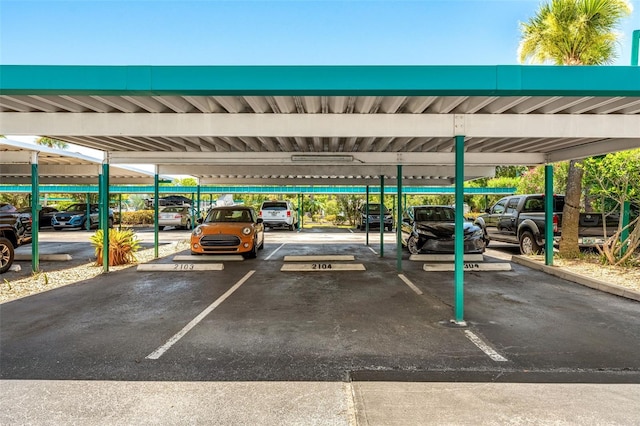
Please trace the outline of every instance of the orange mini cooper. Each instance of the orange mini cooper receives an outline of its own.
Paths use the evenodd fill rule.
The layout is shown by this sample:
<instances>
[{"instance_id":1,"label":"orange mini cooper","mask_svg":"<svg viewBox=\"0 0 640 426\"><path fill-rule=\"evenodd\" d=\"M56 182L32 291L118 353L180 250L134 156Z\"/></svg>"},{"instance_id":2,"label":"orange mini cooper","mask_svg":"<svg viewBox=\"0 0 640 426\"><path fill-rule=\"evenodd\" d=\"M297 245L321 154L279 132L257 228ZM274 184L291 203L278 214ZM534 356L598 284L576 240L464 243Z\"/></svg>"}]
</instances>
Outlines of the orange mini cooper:
<instances>
[{"instance_id":1,"label":"orange mini cooper","mask_svg":"<svg viewBox=\"0 0 640 426\"><path fill-rule=\"evenodd\" d=\"M258 250L264 247L264 231L263 220L257 216L256 212L253 208L245 206L225 206L223 207L215 207L209 211L205 219L193 231L191 235L191 251L192 255L209 254L241 254L246 258L255 258Z\"/></svg>"}]
</instances>

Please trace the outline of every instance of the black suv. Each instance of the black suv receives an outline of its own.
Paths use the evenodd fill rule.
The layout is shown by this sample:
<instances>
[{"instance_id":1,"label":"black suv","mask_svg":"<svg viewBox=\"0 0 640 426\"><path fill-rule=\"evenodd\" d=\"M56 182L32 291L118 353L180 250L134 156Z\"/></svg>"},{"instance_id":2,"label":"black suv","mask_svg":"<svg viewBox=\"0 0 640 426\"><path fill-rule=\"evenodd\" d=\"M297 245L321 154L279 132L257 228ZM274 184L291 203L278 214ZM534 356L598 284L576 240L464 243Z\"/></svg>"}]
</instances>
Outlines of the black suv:
<instances>
[{"instance_id":1,"label":"black suv","mask_svg":"<svg viewBox=\"0 0 640 426\"><path fill-rule=\"evenodd\" d=\"M31 215L27 213L21 213L12 205L4 203L0 203L0 273L6 272L12 265L14 258L14 249L19 246L30 243L32 239L31 232Z\"/></svg>"},{"instance_id":2,"label":"black suv","mask_svg":"<svg viewBox=\"0 0 640 426\"><path fill-rule=\"evenodd\" d=\"M367 221L369 225L369 229L380 229L380 215L381 213L380 204L373 204L369 203L369 214L368 218L366 217L367 207L366 203L359 208L356 218L356 226L361 230L365 230ZM393 231L394 221L393 214L384 206L384 228L389 231Z\"/></svg>"}]
</instances>

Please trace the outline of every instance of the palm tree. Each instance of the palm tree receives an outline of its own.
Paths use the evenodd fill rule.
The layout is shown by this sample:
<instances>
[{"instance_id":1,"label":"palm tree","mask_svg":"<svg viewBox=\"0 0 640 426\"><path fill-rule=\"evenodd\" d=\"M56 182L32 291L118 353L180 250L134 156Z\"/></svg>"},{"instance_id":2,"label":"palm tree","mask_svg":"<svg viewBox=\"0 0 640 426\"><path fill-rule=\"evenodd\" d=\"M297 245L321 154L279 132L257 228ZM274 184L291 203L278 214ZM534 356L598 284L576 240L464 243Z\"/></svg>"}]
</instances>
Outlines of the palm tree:
<instances>
[{"instance_id":1,"label":"palm tree","mask_svg":"<svg viewBox=\"0 0 640 426\"><path fill-rule=\"evenodd\" d=\"M556 65L599 65L611 63L616 57L616 44L618 35L615 30L621 19L630 15L632 10L631 4L626 0L551 0L551 2L541 5L536 14L527 22L521 24L522 37L520 42L518 54L520 62L543 63L552 63ZM575 257L579 254L578 239L579 210L583 172L579 161L573 160L570 163L563 215L562 235L560 245L560 253L565 257Z\"/></svg>"},{"instance_id":2,"label":"palm tree","mask_svg":"<svg viewBox=\"0 0 640 426\"><path fill-rule=\"evenodd\" d=\"M66 149L68 148L68 144L66 142L56 139L45 137L41 137L35 140L36 144L49 147L50 148Z\"/></svg>"}]
</instances>

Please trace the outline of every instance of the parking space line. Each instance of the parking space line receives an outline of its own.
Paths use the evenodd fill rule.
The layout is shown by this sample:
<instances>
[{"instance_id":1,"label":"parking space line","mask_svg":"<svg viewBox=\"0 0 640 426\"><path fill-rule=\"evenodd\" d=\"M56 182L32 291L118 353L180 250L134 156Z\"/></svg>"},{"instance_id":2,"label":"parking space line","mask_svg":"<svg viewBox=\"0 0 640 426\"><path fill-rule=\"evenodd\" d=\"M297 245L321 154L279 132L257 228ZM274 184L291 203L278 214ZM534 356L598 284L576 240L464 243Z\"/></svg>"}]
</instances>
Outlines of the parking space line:
<instances>
[{"instance_id":1,"label":"parking space line","mask_svg":"<svg viewBox=\"0 0 640 426\"><path fill-rule=\"evenodd\" d=\"M487 355L494 361L499 362L507 362L508 360L502 356L476 335L472 332L466 329L464 332L467 338L472 342Z\"/></svg>"},{"instance_id":2,"label":"parking space line","mask_svg":"<svg viewBox=\"0 0 640 426\"><path fill-rule=\"evenodd\" d=\"M267 260L269 260L272 256L282 248L286 243L283 243L268 256L264 259Z\"/></svg>"},{"instance_id":3,"label":"parking space line","mask_svg":"<svg viewBox=\"0 0 640 426\"><path fill-rule=\"evenodd\" d=\"M372 247L368 246L368 247L375 255L379 255L378 254Z\"/></svg>"},{"instance_id":4,"label":"parking space line","mask_svg":"<svg viewBox=\"0 0 640 426\"><path fill-rule=\"evenodd\" d=\"M398 274L398 277L410 287L413 291L419 295L421 295L424 293L416 286L403 274Z\"/></svg>"},{"instance_id":5,"label":"parking space line","mask_svg":"<svg viewBox=\"0 0 640 426\"><path fill-rule=\"evenodd\" d=\"M255 273L255 270L251 270L233 286L191 321L181 330L173 336L163 345L146 357L146 359L158 359L203 319L224 301Z\"/></svg>"}]
</instances>

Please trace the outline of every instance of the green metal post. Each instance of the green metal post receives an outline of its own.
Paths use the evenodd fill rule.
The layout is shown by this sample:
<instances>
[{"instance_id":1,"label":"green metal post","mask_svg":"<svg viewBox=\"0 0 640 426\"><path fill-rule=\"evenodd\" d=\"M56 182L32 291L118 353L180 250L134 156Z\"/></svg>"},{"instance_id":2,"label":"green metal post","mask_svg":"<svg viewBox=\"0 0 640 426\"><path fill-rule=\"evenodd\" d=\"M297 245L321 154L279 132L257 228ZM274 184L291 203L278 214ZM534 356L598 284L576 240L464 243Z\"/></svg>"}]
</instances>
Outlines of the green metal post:
<instances>
[{"instance_id":1,"label":"green metal post","mask_svg":"<svg viewBox=\"0 0 640 426\"><path fill-rule=\"evenodd\" d=\"M621 250L621 254L625 256L627 249L627 240L629 236L629 228L628 228L630 221L630 205L631 205L630 201L625 201L623 204L622 224L621 225L623 230L621 234L620 240L622 245Z\"/></svg>"},{"instance_id":2,"label":"green metal post","mask_svg":"<svg viewBox=\"0 0 640 426\"><path fill-rule=\"evenodd\" d=\"M90 214L90 206L91 204L90 193L86 193L86 214L87 219L85 222L85 228L88 232L89 231L91 226L89 212ZM102 176L100 173L99 178L99 184L98 186L100 187L102 180Z\"/></svg>"},{"instance_id":3,"label":"green metal post","mask_svg":"<svg viewBox=\"0 0 640 426\"><path fill-rule=\"evenodd\" d=\"M384 257L384 175L381 175L380 178L380 218L379 216L380 222L380 257Z\"/></svg>"},{"instance_id":4,"label":"green metal post","mask_svg":"<svg viewBox=\"0 0 640 426\"><path fill-rule=\"evenodd\" d=\"M154 259L159 257L159 195L159 175L158 166L155 166L154 185Z\"/></svg>"},{"instance_id":5,"label":"green metal post","mask_svg":"<svg viewBox=\"0 0 640 426\"><path fill-rule=\"evenodd\" d=\"M31 207L32 223L31 227L32 237L31 249L32 253L32 272L39 272L39 212L41 209L39 202L39 186L38 163L38 152L34 151L32 154L31 167L32 171L31 182Z\"/></svg>"},{"instance_id":6,"label":"green metal post","mask_svg":"<svg viewBox=\"0 0 640 426\"><path fill-rule=\"evenodd\" d=\"M553 222L554 208L553 185L553 165L546 165L545 168L545 264L549 266L553 266L553 248L554 238Z\"/></svg>"},{"instance_id":7,"label":"green metal post","mask_svg":"<svg viewBox=\"0 0 640 426\"><path fill-rule=\"evenodd\" d=\"M402 236L401 232L402 222L402 202L401 204L402 196L402 165L397 165L397 197L398 203L396 228L397 240L397 248L396 252L397 258L397 271L402 273Z\"/></svg>"},{"instance_id":8,"label":"green metal post","mask_svg":"<svg viewBox=\"0 0 640 426\"><path fill-rule=\"evenodd\" d=\"M300 229L302 230L304 226L304 205L303 207L304 199L304 194L301 194L301 204L300 202L301 213L299 219L301 226L300 224Z\"/></svg>"},{"instance_id":9,"label":"green metal post","mask_svg":"<svg viewBox=\"0 0 640 426\"><path fill-rule=\"evenodd\" d=\"M118 195L119 211L118 230L121 230L122 218L122 195L120 192Z\"/></svg>"},{"instance_id":10,"label":"green metal post","mask_svg":"<svg viewBox=\"0 0 640 426\"><path fill-rule=\"evenodd\" d=\"M366 240L366 244L368 247L369 243L369 193L370 189L368 184L366 188L365 219Z\"/></svg>"},{"instance_id":11,"label":"green metal post","mask_svg":"<svg viewBox=\"0 0 640 426\"><path fill-rule=\"evenodd\" d=\"M640 47L640 30L634 30L632 34L632 48L631 65L634 66L638 66L639 61L638 60L640 52L639 53Z\"/></svg>"},{"instance_id":12,"label":"green metal post","mask_svg":"<svg viewBox=\"0 0 640 426\"><path fill-rule=\"evenodd\" d=\"M454 260L454 319L456 323L464 323L464 230L464 161L464 141L465 137L461 135L455 135L455 142L455 225Z\"/></svg>"},{"instance_id":13,"label":"green metal post","mask_svg":"<svg viewBox=\"0 0 640 426\"><path fill-rule=\"evenodd\" d=\"M200 184L198 184L197 189L197 202L196 219L199 219L201 214L200 206L201 200L201 191Z\"/></svg>"},{"instance_id":14,"label":"green metal post","mask_svg":"<svg viewBox=\"0 0 640 426\"><path fill-rule=\"evenodd\" d=\"M109 212L109 165L108 160L104 160L102 167L102 175L100 193L102 197L102 204L99 208L103 232L103 254L102 258L103 262L103 272L109 272L109 228L108 224ZM87 212L88 216L86 217L90 218L90 212Z\"/></svg>"},{"instance_id":15,"label":"green metal post","mask_svg":"<svg viewBox=\"0 0 640 426\"><path fill-rule=\"evenodd\" d=\"M298 222L297 227L299 231L301 230L302 210L301 194L298 194Z\"/></svg>"}]
</instances>

